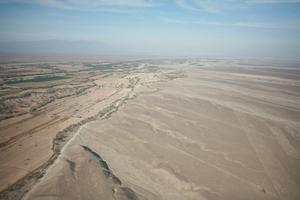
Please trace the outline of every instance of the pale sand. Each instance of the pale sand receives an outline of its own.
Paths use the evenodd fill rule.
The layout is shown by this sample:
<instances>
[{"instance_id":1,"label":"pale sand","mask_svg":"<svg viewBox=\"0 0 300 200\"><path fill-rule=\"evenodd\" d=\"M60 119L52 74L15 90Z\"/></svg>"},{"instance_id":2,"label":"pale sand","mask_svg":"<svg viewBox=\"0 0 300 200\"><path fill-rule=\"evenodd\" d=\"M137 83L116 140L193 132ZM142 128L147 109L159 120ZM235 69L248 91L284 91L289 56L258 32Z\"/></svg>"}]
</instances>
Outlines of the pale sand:
<instances>
[{"instance_id":1,"label":"pale sand","mask_svg":"<svg viewBox=\"0 0 300 200\"><path fill-rule=\"evenodd\" d=\"M88 68L88 72L85 71L77 71L70 75L73 79L69 86L64 83L59 83L55 88L61 87L63 93L69 94L70 89L87 84L92 86L82 92L56 99L53 102L47 103L34 112L13 116L0 122L0 199L20 199L45 172L50 165L55 161L65 143L70 139L79 127L90 121L97 119L106 119L129 99L134 98L134 89L144 92L154 92L147 86L148 82L166 81L181 75L173 69L159 68L144 63L134 62L107 64L100 63L100 67L96 69L92 67ZM14 103L14 111L20 107L27 109L30 104L26 107L21 105L37 101L47 102L47 95L51 94L46 91L37 94L43 98L39 98L35 95L30 95L25 98L19 97L8 99L7 103ZM24 69L13 65L13 69L18 68L20 74L24 73ZM32 73L39 70L39 66L29 66L33 68ZM29 83L38 87L44 87L39 83ZM54 82L49 82L46 87L51 87ZM27 83L18 86L22 88L27 87ZM3 73L9 74L9 69L5 69ZM60 64L52 64L56 67ZM85 77L87 73L90 75Z\"/></svg>"},{"instance_id":2,"label":"pale sand","mask_svg":"<svg viewBox=\"0 0 300 200\"><path fill-rule=\"evenodd\" d=\"M124 78L116 77L112 84L112 80L104 79L102 81L112 85L110 87L98 87L98 85L88 90L84 94L69 97L56 101L47 107L37 115L24 115L3 121L0 122L1 147L0 158L1 162L0 169L0 190L5 189L8 185L12 184L49 160L53 153L52 146L53 146L52 142L58 132L71 125L79 122L87 118L95 115L102 109L108 106L116 100L126 95L130 88L118 88L117 85L123 83L128 84L128 80Z\"/></svg>"},{"instance_id":3,"label":"pale sand","mask_svg":"<svg viewBox=\"0 0 300 200\"><path fill-rule=\"evenodd\" d=\"M187 76L170 81L149 83L145 86L136 87L134 91L137 97L131 99L109 118L90 122L80 128L74 137L64 148L62 154L50 168L42 179L27 195L25 199L168 199L177 200L188 199L220 199L224 200L243 199L274 199L295 200L300 199L300 89L299 74L270 69L240 68L228 68L233 63L219 62L207 62L202 66L188 64L182 69ZM99 160L99 156L107 163L113 175L103 176L103 166ZM115 175L122 182L114 181ZM82 146L88 147L89 151Z\"/></svg>"}]
</instances>

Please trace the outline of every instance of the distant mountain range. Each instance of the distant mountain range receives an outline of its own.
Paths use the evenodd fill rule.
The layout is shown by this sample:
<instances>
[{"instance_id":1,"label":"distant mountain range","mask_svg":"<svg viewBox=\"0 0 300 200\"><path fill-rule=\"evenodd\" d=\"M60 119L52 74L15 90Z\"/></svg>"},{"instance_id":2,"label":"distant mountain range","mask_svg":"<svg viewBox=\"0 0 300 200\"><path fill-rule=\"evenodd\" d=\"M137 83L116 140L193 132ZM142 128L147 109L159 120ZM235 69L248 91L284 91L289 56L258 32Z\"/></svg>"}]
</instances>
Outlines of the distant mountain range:
<instances>
[{"instance_id":1,"label":"distant mountain range","mask_svg":"<svg viewBox=\"0 0 300 200\"><path fill-rule=\"evenodd\" d=\"M28 41L6 42L0 42L0 53L49 53L73 53L88 54L105 53L109 53L113 52L113 48L108 45L98 41L82 40L40 40L38 41Z\"/></svg>"},{"instance_id":2,"label":"distant mountain range","mask_svg":"<svg viewBox=\"0 0 300 200\"><path fill-rule=\"evenodd\" d=\"M0 63L11 62L21 62L60 61L87 61L110 60L116 60L137 59L155 57L160 57L160 55L154 55L131 51L131 49L126 47L119 47L106 44L98 41L84 40L41 40L37 41L28 41L0 42Z\"/></svg>"}]
</instances>

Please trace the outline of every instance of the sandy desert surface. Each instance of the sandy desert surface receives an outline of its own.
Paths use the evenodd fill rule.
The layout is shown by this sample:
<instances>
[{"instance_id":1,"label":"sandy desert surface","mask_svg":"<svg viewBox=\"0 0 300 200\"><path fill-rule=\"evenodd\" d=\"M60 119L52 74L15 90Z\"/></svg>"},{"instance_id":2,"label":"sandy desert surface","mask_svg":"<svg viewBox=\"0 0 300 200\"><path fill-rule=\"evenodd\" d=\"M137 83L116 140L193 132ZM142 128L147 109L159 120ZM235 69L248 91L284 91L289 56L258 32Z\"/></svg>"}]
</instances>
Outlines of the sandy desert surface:
<instances>
[{"instance_id":1,"label":"sandy desert surface","mask_svg":"<svg viewBox=\"0 0 300 200\"><path fill-rule=\"evenodd\" d=\"M0 186L2 199L46 200L51 199L166 199L174 200L191 199L202 200L269 199L300 200L300 68L296 65L286 65L253 61L227 60L158 60L156 61L137 61L109 64L65 64L53 64L45 69L35 64L30 65L30 70L21 70L22 75L28 79L35 79L31 71L44 70L43 77L47 72L54 78L36 83L8 77L8 73L3 74L1 93L0 150ZM1 67L12 74L20 67L7 64ZM52 84L51 91L48 84Z\"/></svg>"}]
</instances>

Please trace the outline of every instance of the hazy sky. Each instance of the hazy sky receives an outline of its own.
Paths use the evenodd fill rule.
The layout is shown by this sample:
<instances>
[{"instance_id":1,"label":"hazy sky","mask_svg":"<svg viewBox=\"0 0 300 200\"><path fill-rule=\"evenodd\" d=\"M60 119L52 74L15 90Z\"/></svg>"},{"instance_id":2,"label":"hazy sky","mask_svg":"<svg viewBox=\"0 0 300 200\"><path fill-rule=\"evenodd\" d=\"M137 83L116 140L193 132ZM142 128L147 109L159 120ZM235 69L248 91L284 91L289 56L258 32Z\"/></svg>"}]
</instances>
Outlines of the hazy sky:
<instances>
[{"instance_id":1,"label":"hazy sky","mask_svg":"<svg viewBox=\"0 0 300 200\"><path fill-rule=\"evenodd\" d=\"M125 52L139 52L157 54L186 55L241 57L258 57L300 59L300 0L159 0L46 0L0 0L0 41L25 41L48 40L91 40L101 42L105 45L111 46Z\"/></svg>"}]
</instances>

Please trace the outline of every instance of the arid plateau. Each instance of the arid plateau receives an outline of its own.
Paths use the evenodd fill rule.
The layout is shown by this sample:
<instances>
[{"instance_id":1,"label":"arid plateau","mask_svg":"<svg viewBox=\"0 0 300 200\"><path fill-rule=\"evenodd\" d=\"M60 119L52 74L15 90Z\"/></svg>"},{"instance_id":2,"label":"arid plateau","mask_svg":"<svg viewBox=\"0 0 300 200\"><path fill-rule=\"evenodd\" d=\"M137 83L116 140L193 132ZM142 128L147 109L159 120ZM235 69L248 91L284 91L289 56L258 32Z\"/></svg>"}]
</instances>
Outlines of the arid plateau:
<instances>
[{"instance_id":1,"label":"arid plateau","mask_svg":"<svg viewBox=\"0 0 300 200\"><path fill-rule=\"evenodd\" d=\"M113 199L190 200L296 200L300 198L300 64L267 62L248 60L183 59L163 60L145 60L84 63L13 63L1 64L0 107L0 199L51 200L65 199L70 200L88 199L107 200Z\"/></svg>"}]
</instances>

